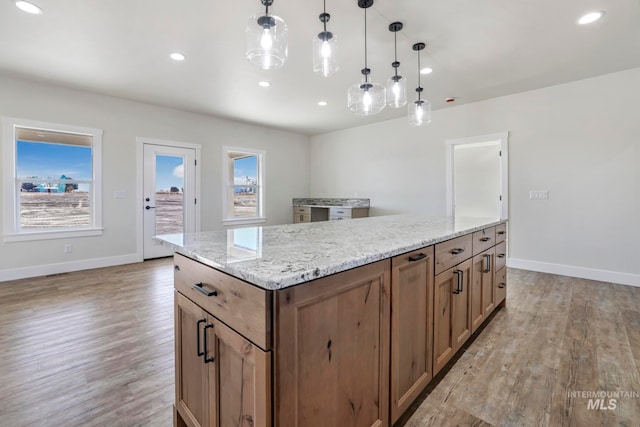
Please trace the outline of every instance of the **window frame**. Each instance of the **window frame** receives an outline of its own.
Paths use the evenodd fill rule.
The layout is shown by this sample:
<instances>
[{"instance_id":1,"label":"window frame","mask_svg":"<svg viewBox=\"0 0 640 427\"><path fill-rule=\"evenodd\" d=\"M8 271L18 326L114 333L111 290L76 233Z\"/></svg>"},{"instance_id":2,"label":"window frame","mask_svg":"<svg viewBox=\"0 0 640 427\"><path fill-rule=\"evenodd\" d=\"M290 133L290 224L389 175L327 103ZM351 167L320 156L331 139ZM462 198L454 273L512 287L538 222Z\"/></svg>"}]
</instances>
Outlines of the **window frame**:
<instances>
[{"instance_id":1,"label":"window frame","mask_svg":"<svg viewBox=\"0 0 640 427\"><path fill-rule=\"evenodd\" d=\"M223 211L222 215L223 225L236 225L257 224L266 222L265 207L265 197L266 187L264 178L265 178L266 151L254 149L228 146L223 146L223 188L222 207ZM228 215L230 207L233 202L229 200L229 191L230 187L236 187L233 175L233 161L238 155L257 156L257 182L255 186L258 192L258 211L257 216L236 218ZM242 186L247 187L247 185Z\"/></svg>"},{"instance_id":2,"label":"window frame","mask_svg":"<svg viewBox=\"0 0 640 427\"><path fill-rule=\"evenodd\" d=\"M2 117L3 172L4 214L4 229L3 242L11 242L30 241L103 235L102 217L102 139L103 131L99 129L8 117ZM76 227L72 226L41 230L21 230L20 225L20 212L17 170L17 151L16 128L23 128L82 135L92 137L92 192L90 196L91 203L90 222L89 226Z\"/></svg>"}]
</instances>

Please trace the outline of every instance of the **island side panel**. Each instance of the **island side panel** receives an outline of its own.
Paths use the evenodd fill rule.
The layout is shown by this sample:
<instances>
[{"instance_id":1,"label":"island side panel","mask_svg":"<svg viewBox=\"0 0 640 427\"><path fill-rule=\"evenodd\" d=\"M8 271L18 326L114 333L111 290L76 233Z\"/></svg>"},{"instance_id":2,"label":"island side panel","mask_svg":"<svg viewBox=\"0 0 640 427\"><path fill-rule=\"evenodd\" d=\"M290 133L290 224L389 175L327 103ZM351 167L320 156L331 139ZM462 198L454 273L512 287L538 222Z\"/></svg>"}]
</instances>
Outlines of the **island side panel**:
<instances>
[{"instance_id":1,"label":"island side panel","mask_svg":"<svg viewBox=\"0 0 640 427\"><path fill-rule=\"evenodd\" d=\"M275 359L275 425L282 427L346 426L363 427L388 427L389 413L390 276L390 260L385 260L277 292L276 296Z\"/></svg>"}]
</instances>

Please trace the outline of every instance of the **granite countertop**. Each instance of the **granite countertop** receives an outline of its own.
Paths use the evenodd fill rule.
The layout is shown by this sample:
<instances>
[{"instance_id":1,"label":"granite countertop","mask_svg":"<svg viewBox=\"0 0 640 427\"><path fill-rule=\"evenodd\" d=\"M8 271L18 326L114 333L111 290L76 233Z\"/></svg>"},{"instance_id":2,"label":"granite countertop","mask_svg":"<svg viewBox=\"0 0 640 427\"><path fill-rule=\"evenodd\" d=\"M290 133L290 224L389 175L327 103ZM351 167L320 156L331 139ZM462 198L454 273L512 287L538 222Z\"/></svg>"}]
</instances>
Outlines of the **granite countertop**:
<instances>
[{"instance_id":1,"label":"granite countertop","mask_svg":"<svg viewBox=\"0 0 640 427\"><path fill-rule=\"evenodd\" d=\"M333 221L273 226L240 228L221 231L165 235L155 237L164 245L179 253L262 288L270 290L282 289L411 251L478 230L505 222L499 219L483 218L428 217L404 215L384 216L354 219L349 221Z\"/></svg>"}]
</instances>

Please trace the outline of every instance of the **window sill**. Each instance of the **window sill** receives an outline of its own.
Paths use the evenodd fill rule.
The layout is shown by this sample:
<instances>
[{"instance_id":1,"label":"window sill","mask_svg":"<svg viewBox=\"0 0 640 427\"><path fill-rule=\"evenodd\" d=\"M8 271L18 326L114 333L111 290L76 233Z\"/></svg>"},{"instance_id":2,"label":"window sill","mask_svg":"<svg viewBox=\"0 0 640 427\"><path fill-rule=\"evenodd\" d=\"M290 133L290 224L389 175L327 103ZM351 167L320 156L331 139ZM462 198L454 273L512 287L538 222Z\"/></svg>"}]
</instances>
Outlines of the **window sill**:
<instances>
[{"instance_id":1,"label":"window sill","mask_svg":"<svg viewBox=\"0 0 640 427\"><path fill-rule=\"evenodd\" d=\"M98 236L103 234L103 228L89 228L83 229L53 231L49 230L49 231L26 232L11 234L6 234L2 237L5 243L26 241L49 240L53 239L70 238L83 237Z\"/></svg>"},{"instance_id":2,"label":"window sill","mask_svg":"<svg viewBox=\"0 0 640 427\"><path fill-rule=\"evenodd\" d=\"M232 219L227 219L223 220L223 225L226 226L253 225L251 224L261 224L266 222L266 218L264 217L258 217L254 218Z\"/></svg>"}]
</instances>

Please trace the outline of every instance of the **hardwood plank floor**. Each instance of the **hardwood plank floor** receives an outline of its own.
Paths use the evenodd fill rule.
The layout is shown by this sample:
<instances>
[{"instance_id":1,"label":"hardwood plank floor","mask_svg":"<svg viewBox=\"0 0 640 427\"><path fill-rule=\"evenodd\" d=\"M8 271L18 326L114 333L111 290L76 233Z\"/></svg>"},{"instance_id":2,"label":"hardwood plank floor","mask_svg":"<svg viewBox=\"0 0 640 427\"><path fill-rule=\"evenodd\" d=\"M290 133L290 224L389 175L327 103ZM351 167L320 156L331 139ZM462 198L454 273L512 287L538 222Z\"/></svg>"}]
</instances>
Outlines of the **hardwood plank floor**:
<instances>
[{"instance_id":1,"label":"hardwood plank floor","mask_svg":"<svg viewBox=\"0 0 640 427\"><path fill-rule=\"evenodd\" d=\"M165 259L136 264L54 276L0 283L0 426L14 427L31 426L171 426L174 395L173 314L173 273L171 259ZM449 365L445 375L439 375L396 426L640 426L640 398L619 398L613 410L588 410L588 399L569 396L572 391L622 391L640 393L640 289L520 270L508 270L509 291L507 304Z\"/></svg>"},{"instance_id":2,"label":"hardwood plank floor","mask_svg":"<svg viewBox=\"0 0 640 427\"><path fill-rule=\"evenodd\" d=\"M171 426L174 395L173 271L171 258L137 264L31 279L0 283L0 426Z\"/></svg>"}]
</instances>

